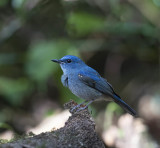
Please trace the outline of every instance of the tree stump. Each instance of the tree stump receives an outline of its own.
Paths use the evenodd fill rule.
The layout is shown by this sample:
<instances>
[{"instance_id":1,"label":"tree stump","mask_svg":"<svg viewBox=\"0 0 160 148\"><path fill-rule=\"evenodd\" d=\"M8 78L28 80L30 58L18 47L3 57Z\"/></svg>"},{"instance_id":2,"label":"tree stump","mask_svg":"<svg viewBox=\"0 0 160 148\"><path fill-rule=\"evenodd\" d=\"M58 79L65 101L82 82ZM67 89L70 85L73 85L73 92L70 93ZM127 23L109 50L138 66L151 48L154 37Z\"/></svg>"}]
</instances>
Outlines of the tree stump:
<instances>
[{"instance_id":1,"label":"tree stump","mask_svg":"<svg viewBox=\"0 0 160 148\"><path fill-rule=\"evenodd\" d=\"M74 106L77 105L74 101L70 101L64 105L65 108L70 110L71 114L72 114L66 122L64 127L54 131L43 133L40 134L32 137L22 139L9 143L0 145L0 148L49 148L105 148L104 144L100 138L98 136L95 130L95 123L90 115L90 114L87 109L77 112L76 111L72 112L71 111Z\"/></svg>"}]
</instances>

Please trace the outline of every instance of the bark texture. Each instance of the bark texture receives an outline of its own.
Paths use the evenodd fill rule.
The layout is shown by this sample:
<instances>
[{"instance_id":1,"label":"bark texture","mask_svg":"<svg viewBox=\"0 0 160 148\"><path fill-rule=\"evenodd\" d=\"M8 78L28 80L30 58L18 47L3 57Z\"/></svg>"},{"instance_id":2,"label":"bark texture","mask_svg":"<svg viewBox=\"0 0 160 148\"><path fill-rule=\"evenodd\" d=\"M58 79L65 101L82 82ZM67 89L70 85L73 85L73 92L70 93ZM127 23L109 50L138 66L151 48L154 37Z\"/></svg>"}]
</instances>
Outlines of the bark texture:
<instances>
[{"instance_id":1,"label":"bark texture","mask_svg":"<svg viewBox=\"0 0 160 148\"><path fill-rule=\"evenodd\" d=\"M71 112L71 110L76 104L75 102L71 101L63 105L66 107L65 108L69 109L72 114L67 121L66 120L65 126L57 130L40 134L32 137L27 138L12 142L13 143L1 144L0 148L103 148L105 147L102 141L98 136L95 130L95 123L92 119L89 112L88 113L88 109L79 112L73 111L75 112Z\"/></svg>"}]
</instances>

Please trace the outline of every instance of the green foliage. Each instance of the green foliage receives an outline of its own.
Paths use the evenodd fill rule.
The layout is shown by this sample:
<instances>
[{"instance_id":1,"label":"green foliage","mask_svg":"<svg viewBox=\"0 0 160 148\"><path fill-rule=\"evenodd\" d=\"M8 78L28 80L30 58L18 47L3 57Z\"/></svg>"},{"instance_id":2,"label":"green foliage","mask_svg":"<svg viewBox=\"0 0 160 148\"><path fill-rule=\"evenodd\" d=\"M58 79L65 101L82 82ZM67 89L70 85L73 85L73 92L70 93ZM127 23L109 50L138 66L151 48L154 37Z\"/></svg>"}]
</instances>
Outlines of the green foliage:
<instances>
[{"instance_id":1,"label":"green foliage","mask_svg":"<svg viewBox=\"0 0 160 148\"><path fill-rule=\"evenodd\" d=\"M45 114L46 117L53 115L55 112L54 110L48 110Z\"/></svg>"},{"instance_id":2,"label":"green foliage","mask_svg":"<svg viewBox=\"0 0 160 148\"><path fill-rule=\"evenodd\" d=\"M35 134L31 132L27 133L29 134L19 135L15 133L14 132L14 137L11 139L10 140L0 139L0 144L3 144L16 141L19 140L23 140L23 139L35 136Z\"/></svg>"},{"instance_id":3,"label":"green foliage","mask_svg":"<svg viewBox=\"0 0 160 148\"><path fill-rule=\"evenodd\" d=\"M0 3L0 7L1 7L5 6L8 2L10 0L1 0Z\"/></svg>"},{"instance_id":4,"label":"green foliage","mask_svg":"<svg viewBox=\"0 0 160 148\"><path fill-rule=\"evenodd\" d=\"M29 51L28 52L26 66L26 72L29 76L32 79L38 81L42 81L42 82L46 80L51 73L55 70L56 70L57 65L52 63L51 60L53 57L54 56L55 58L60 57L63 52L66 52L63 50L64 51L60 51L63 49L56 50L59 48L57 44L53 42L47 42L44 41L34 44L31 46Z\"/></svg>"},{"instance_id":5,"label":"green foliage","mask_svg":"<svg viewBox=\"0 0 160 148\"><path fill-rule=\"evenodd\" d=\"M15 79L1 77L0 80L0 94L4 96L6 100L12 104L13 105L20 105L22 102L25 96L30 94L31 90L32 90L32 86L31 86L29 81L25 78L20 78L15 80Z\"/></svg>"},{"instance_id":6,"label":"green foliage","mask_svg":"<svg viewBox=\"0 0 160 148\"><path fill-rule=\"evenodd\" d=\"M26 0L12 0L12 4L14 8L21 8L23 4Z\"/></svg>"},{"instance_id":7,"label":"green foliage","mask_svg":"<svg viewBox=\"0 0 160 148\"><path fill-rule=\"evenodd\" d=\"M50 60L52 59L56 59L60 58L65 55L70 53L73 54L77 55L77 53L74 48L72 44L69 41L65 40L52 40L50 41L46 41L36 42L32 44L27 54L26 65L26 72L31 79L34 80L40 84L38 85L44 85L44 84L48 78L52 73L57 71L57 68L59 68L59 65L55 64Z\"/></svg>"},{"instance_id":8,"label":"green foliage","mask_svg":"<svg viewBox=\"0 0 160 148\"><path fill-rule=\"evenodd\" d=\"M13 132L13 128L9 125L5 123L0 122L0 129L4 128L2 129L12 130ZM4 144L9 142L9 140L1 139L0 140L0 144Z\"/></svg>"},{"instance_id":9,"label":"green foliage","mask_svg":"<svg viewBox=\"0 0 160 148\"><path fill-rule=\"evenodd\" d=\"M121 107L117 104L114 102L112 102L108 104L105 111L105 117L107 118L107 122L104 123L104 128L106 129L112 125L113 121L114 114L120 115L120 113L121 115L123 111Z\"/></svg>"},{"instance_id":10,"label":"green foliage","mask_svg":"<svg viewBox=\"0 0 160 148\"><path fill-rule=\"evenodd\" d=\"M13 130L13 128L9 125L5 123L0 122L0 128L11 130Z\"/></svg>"},{"instance_id":11,"label":"green foliage","mask_svg":"<svg viewBox=\"0 0 160 148\"><path fill-rule=\"evenodd\" d=\"M122 113L122 108L120 106L113 102L112 102L108 104L107 109L108 110L107 113L108 111L113 113L114 112L118 114Z\"/></svg>"},{"instance_id":12,"label":"green foliage","mask_svg":"<svg viewBox=\"0 0 160 148\"><path fill-rule=\"evenodd\" d=\"M0 56L0 66L7 65L15 64L15 60L16 62L15 58L16 60L16 54L14 53L9 53L11 54L7 53L1 53Z\"/></svg>"},{"instance_id":13,"label":"green foliage","mask_svg":"<svg viewBox=\"0 0 160 148\"><path fill-rule=\"evenodd\" d=\"M10 140L0 139L0 145L3 144L10 142L8 141Z\"/></svg>"},{"instance_id":14,"label":"green foliage","mask_svg":"<svg viewBox=\"0 0 160 148\"><path fill-rule=\"evenodd\" d=\"M94 32L99 31L104 27L104 22L105 22L103 17L83 12L79 12L75 13L71 13L68 17L68 25L67 30L68 28L69 33L79 36L84 36Z\"/></svg>"}]
</instances>

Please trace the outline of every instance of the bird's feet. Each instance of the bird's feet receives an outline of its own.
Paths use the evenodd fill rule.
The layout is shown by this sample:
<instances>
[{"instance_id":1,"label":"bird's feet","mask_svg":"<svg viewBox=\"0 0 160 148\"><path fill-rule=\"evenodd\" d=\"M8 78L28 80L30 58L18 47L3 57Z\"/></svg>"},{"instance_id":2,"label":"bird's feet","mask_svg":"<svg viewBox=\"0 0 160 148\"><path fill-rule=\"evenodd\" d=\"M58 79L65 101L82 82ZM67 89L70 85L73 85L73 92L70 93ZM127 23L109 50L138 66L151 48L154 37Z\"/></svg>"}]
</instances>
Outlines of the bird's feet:
<instances>
[{"instance_id":1,"label":"bird's feet","mask_svg":"<svg viewBox=\"0 0 160 148\"><path fill-rule=\"evenodd\" d=\"M80 110L77 108L81 108L79 107L83 108L85 107L80 107L86 102L82 102L84 103L81 103L73 107L70 111L72 113L76 111L77 112ZM78 110L77 111L77 109L78 109Z\"/></svg>"},{"instance_id":2,"label":"bird's feet","mask_svg":"<svg viewBox=\"0 0 160 148\"><path fill-rule=\"evenodd\" d=\"M88 102L87 100L73 107L70 111L71 113L76 112L77 112L87 109L85 108L89 108L87 107L95 100L90 100L89 103L87 105L83 105L87 102Z\"/></svg>"},{"instance_id":3,"label":"bird's feet","mask_svg":"<svg viewBox=\"0 0 160 148\"><path fill-rule=\"evenodd\" d=\"M77 111L78 112L86 109L87 108L88 108L87 104L86 106L78 108Z\"/></svg>"}]
</instances>

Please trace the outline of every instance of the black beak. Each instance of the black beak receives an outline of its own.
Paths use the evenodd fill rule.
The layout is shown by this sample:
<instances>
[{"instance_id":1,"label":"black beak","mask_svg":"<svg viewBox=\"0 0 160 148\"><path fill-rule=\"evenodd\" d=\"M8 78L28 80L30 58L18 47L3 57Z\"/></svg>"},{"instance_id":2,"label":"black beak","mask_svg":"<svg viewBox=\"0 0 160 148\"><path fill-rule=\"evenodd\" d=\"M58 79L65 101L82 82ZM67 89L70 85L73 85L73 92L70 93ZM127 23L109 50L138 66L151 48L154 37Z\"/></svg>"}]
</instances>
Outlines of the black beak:
<instances>
[{"instance_id":1,"label":"black beak","mask_svg":"<svg viewBox=\"0 0 160 148\"><path fill-rule=\"evenodd\" d=\"M51 61L55 62L60 64L61 62L61 60L53 59Z\"/></svg>"}]
</instances>

